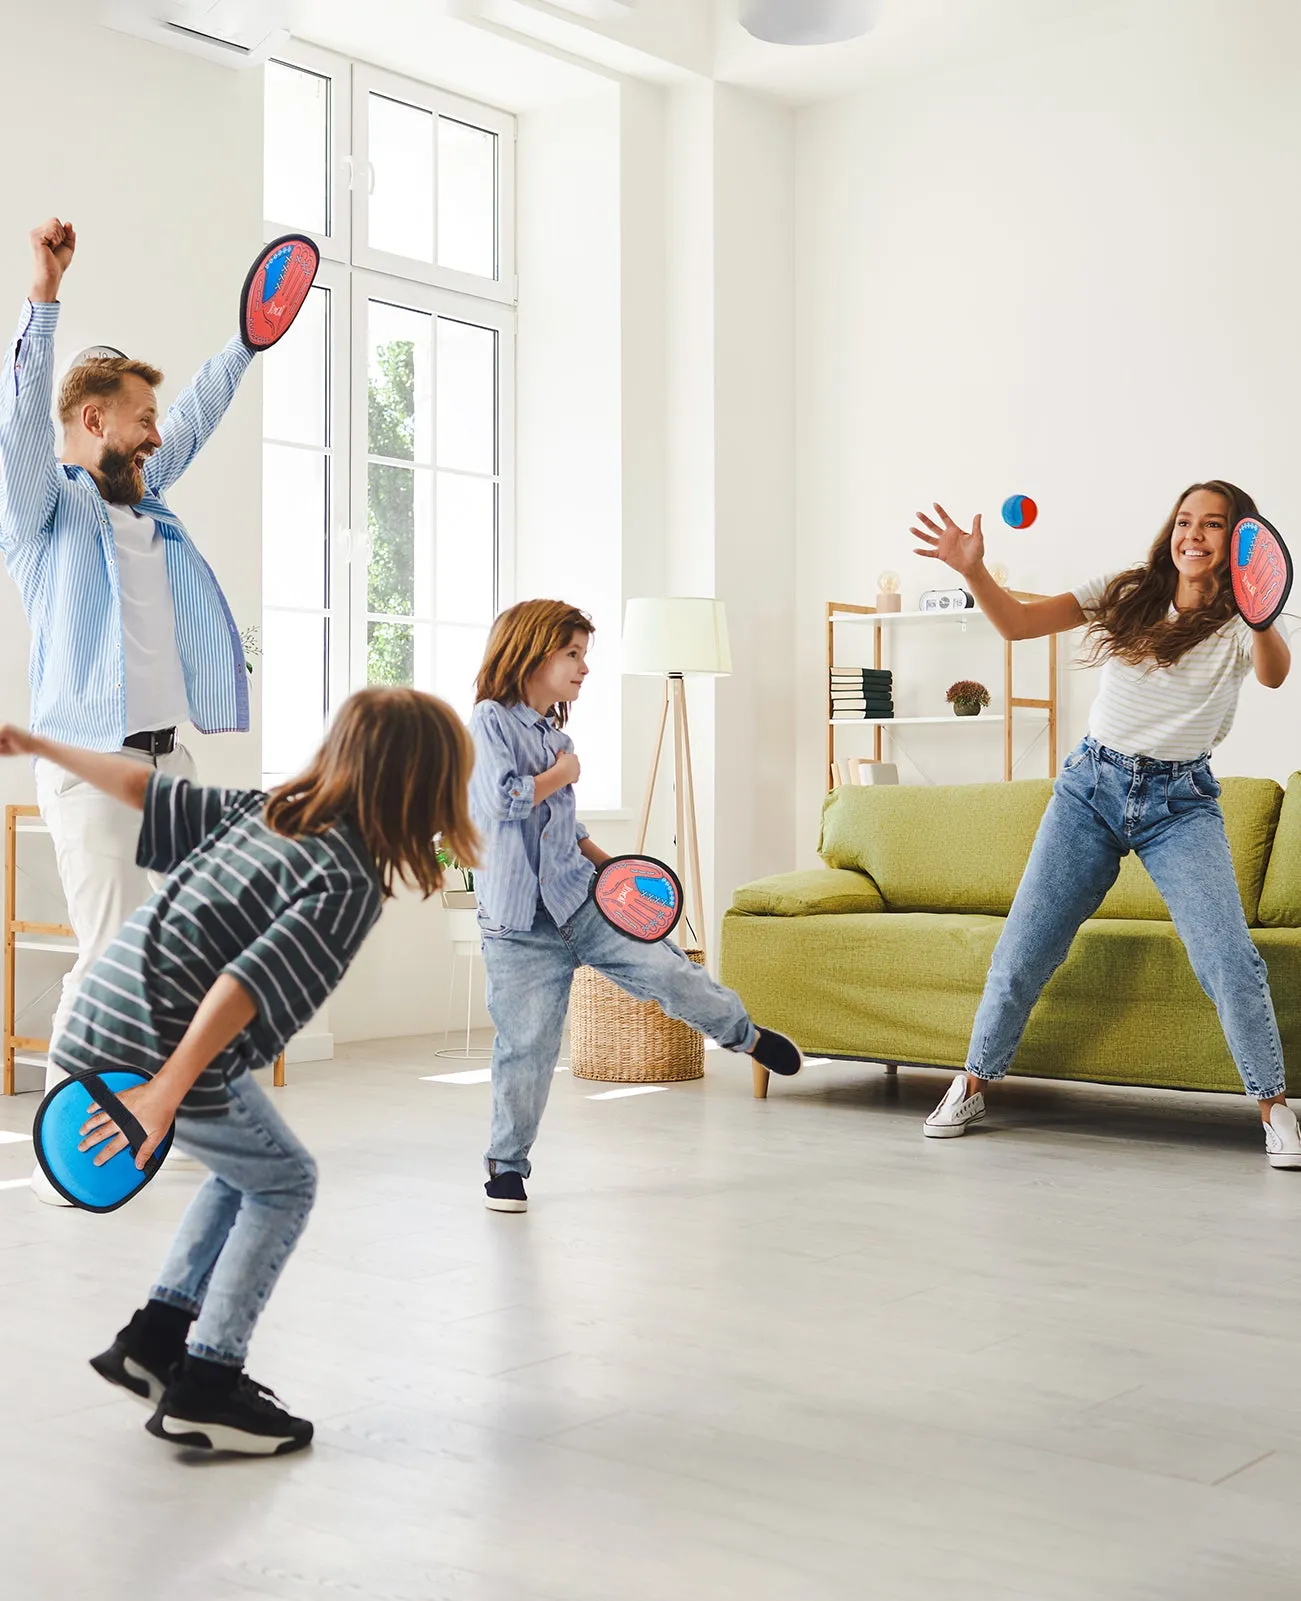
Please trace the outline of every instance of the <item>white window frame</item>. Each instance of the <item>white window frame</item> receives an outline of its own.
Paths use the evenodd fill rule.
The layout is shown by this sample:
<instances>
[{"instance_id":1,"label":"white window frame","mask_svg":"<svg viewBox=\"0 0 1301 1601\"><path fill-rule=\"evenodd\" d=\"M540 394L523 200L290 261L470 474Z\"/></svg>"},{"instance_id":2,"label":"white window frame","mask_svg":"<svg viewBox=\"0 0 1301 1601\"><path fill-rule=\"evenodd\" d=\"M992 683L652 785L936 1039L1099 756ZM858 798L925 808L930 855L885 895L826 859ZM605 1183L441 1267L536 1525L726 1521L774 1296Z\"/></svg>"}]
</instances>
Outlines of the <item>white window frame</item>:
<instances>
[{"instance_id":1,"label":"white window frame","mask_svg":"<svg viewBox=\"0 0 1301 1601\"><path fill-rule=\"evenodd\" d=\"M325 719L349 692L350 601L352 544L348 523L348 496L346 490L351 470L351 416L349 402L351 352L349 345L351 311L348 269L337 262L322 260L315 282L329 291L326 394L328 442L324 450L263 434L263 446L272 445L325 455L326 463L327 598L324 608L263 602L262 612L295 613L325 618L327 627L327 659L322 664L326 696Z\"/></svg>"},{"instance_id":2,"label":"white window frame","mask_svg":"<svg viewBox=\"0 0 1301 1601\"><path fill-rule=\"evenodd\" d=\"M323 666L327 694L326 723L349 693L367 683L368 547L368 367L366 299L377 298L496 329L498 336L498 485L494 610L515 598L515 346L514 193L515 119L508 114L369 67L317 47L296 42L273 57L286 67L310 71L329 80L329 233L309 233L323 255L317 281L331 291L328 377L327 520L329 592L327 599L328 660ZM441 115L448 115L497 134L499 259L496 282L357 247L365 239L368 166L365 154L365 96L373 90ZM300 222L264 219L265 238L303 229ZM321 609L263 605L265 610L321 613Z\"/></svg>"},{"instance_id":3,"label":"white window frame","mask_svg":"<svg viewBox=\"0 0 1301 1601\"><path fill-rule=\"evenodd\" d=\"M274 55L271 60L286 67L313 73L329 82L327 203L329 228L325 234L304 229L301 223L264 218L264 238L268 241L290 231L304 233L315 241L323 259L349 264L352 239L351 191L356 169L349 138L352 113L350 62L328 51L295 41L292 47Z\"/></svg>"},{"instance_id":4,"label":"white window frame","mask_svg":"<svg viewBox=\"0 0 1301 1601\"><path fill-rule=\"evenodd\" d=\"M353 265L509 305L516 302L515 241L515 119L509 114L456 97L433 87L359 64L353 68L352 149L355 177L352 197ZM497 164L497 275L494 280L437 266L437 208L435 203L433 264L369 247L369 197L374 186L368 147L368 98L371 93L420 108L436 118L443 116L496 134Z\"/></svg>"},{"instance_id":5,"label":"white window frame","mask_svg":"<svg viewBox=\"0 0 1301 1601\"><path fill-rule=\"evenodd\" d=\"M493 610L499 609L514 592L514 485L515 419L514 415L515 321L513 310L478 297L464 296L421 283L355 268L352 273L352 369L355 380L351 386L351 544L361 558L353 562L351 579L352 641L351 674L354 685L367 683L367 646L369 534L368 529L368 329L367 302L375 298L437 317L443 316L496 330L498 337L498 453L494 475L498 490ZM437 622L412 614L411 623ZM435 435L437 392L434 388Z\"/></svg>"}]
</instances>

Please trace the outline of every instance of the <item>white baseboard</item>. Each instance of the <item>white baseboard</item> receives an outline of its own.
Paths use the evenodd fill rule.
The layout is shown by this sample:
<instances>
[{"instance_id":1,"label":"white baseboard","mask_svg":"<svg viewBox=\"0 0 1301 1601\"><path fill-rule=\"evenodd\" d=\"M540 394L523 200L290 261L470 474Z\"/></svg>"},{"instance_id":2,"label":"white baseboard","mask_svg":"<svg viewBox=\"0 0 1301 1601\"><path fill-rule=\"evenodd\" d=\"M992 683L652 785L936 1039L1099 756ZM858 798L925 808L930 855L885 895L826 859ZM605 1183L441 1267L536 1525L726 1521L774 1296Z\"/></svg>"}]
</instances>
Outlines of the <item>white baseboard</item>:
<instances>
[{"instance_id":1,"label":"white baseboard","mask_svg":"<svg viewBox=\"0 0 1301 1601\"><path fill-rule=\"evenodd\" d=\"M335 1045L333 1032L322 1032L299 1033L289 1043L286 1049L286 1065L332 1060L334 1056Z\"/></svg>"}]
</instances>

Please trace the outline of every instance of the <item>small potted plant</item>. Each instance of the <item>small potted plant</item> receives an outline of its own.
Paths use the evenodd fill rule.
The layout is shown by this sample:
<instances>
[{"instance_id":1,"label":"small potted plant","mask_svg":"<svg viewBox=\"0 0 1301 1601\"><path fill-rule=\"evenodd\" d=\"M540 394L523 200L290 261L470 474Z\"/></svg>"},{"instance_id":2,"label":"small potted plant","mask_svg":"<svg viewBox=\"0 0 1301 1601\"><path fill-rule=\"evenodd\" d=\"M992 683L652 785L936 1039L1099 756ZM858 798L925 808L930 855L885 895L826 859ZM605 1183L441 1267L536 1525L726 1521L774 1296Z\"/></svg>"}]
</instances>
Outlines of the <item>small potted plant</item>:
<instances>
[{"instance_id":1,"label":"small potted plant","mask_svg":"<svg viewBox=\"0 0 1301 1601\"><path fill-rule=\"evenodd\" d=\"M976 681L960 680L951 685L946 694L946 699L953 707L955 715L962 717L976 716L990 704L990 694L985 686Z\"/></svg>"},{"instance_id":2,"label":"small potted plant","mask_svg":"<svg viewBox=\"0 0 1301 1601\"><path fill-rule=\"evenodd\" d=\"M451 936L454 941L478 941L477 898L475 890L473 869L461 863L448 851L440 845L437 858L445 870L459 874L462 887L444 888L441 893L442 902L448 912Z\"/></svg>"}]
</instances>

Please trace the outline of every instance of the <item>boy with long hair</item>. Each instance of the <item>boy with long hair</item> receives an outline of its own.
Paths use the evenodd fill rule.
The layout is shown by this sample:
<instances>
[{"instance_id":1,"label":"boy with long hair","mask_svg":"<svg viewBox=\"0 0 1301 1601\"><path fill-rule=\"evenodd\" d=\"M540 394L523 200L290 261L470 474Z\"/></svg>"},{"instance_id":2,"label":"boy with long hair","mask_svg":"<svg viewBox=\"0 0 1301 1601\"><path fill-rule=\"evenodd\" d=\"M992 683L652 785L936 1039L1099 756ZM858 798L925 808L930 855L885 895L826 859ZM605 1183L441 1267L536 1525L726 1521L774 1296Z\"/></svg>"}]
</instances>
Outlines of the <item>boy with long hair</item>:
<instances>
[{"instance_id":1,"label":"boy with long hair","mask_svg":"<svg viewBox=\"0 0 1301 1601\"><path fill-rule=\"evenodd\" d=\"M572 978L579 965L592 966L639 1000L650 1000L729 1050L749 1054L773 1073L795 1074L803 1060L792 1040L754 1025L741 1001L671 943L639 944L609 927L590 898L595 871L608 858L577 819L574 789L581 768L564 725L589 669L585 660L594 625L585 613L563 602L541 599L515 605L495 619L478 679L471 729L477 754L470 794L471 814L484 839L483 861L476 876L490 1012L497 1031L492 1062L492 1122L487 1161L486 1205L495 1211L522 1212L528 1208L524 1181L531 1172L529 1155L546 1102L559 1053Z\"/></svg>"}]
</instances>

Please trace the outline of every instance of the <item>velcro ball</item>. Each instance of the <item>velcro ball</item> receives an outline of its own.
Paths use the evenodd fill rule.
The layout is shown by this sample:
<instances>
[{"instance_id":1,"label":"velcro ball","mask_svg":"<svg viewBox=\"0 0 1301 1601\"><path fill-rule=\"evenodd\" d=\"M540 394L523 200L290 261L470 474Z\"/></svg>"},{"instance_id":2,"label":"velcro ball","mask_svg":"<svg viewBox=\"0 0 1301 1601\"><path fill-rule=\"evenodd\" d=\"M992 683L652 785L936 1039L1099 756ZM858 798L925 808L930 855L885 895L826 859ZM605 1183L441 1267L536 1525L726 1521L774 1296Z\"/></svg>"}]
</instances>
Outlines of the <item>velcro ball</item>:
<instances>
[{"instance_id":1,"label":"velcro ball","mask_svg":"<svg viewBox=\"0 0 1301 1601\"><path fill-rule=\"evenodd\" d=\"M1002 518L1007 525L1015 529L1024 529L1030 527L1037 518L1038 510L1036 503L1030 497L1022 495L1015 495L1007 497L1002 506Z\"/></svg>"}]
</instances>

